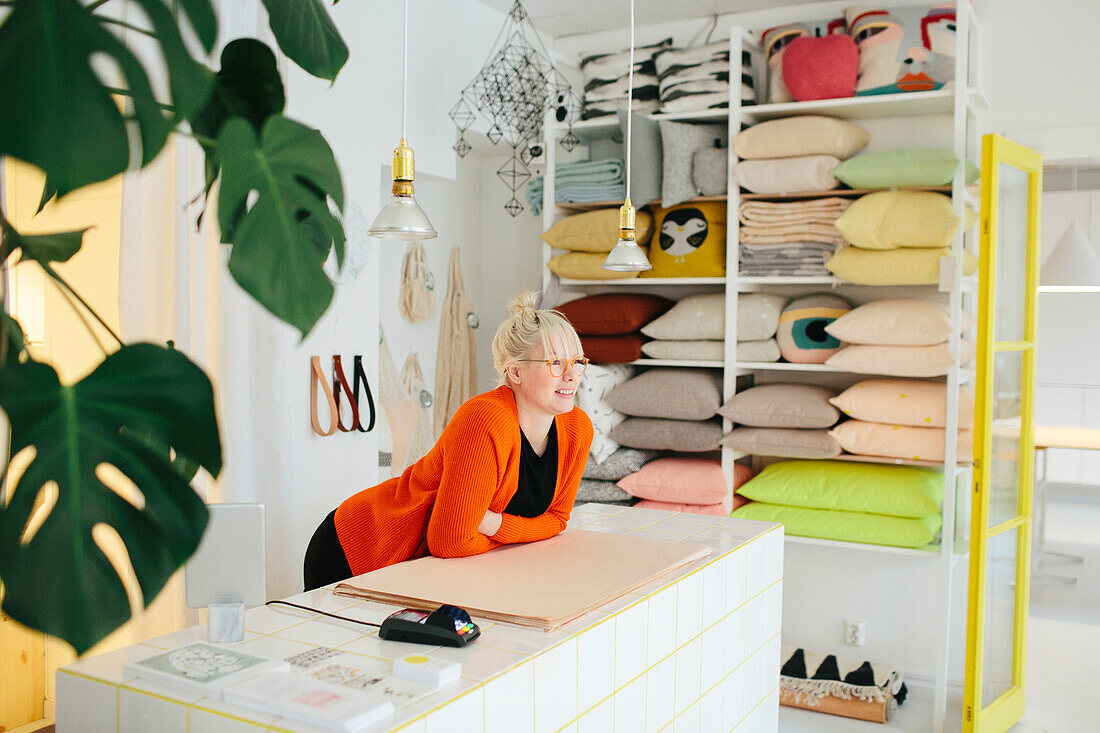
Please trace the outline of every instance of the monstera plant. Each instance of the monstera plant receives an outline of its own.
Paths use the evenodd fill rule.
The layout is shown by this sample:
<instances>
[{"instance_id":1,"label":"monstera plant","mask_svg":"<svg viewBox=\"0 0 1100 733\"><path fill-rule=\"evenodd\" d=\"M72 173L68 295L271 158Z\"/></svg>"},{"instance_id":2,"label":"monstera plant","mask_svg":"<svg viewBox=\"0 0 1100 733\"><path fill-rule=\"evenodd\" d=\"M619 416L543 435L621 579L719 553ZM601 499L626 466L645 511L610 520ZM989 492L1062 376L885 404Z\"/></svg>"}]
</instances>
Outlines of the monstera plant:
<instances>
[{"instance_id":1,"label":"monstera plant","mask_svg":"<svg viewBox=\"0 0 1100 733\"><path fill-rule=\"evenodd\" d=\"M223 242L230 247L229 272L259 304L306 336L330 304L334 289L321 267L332 250L342 265L345 237L338 213L343 207L342 182L331 148L318 131L284 116L285 97L273 50L256 39L236 39L221 49L219 69L207 67L217 36L217 16L209 0L0 0L0 155L35 165L47 176L41 204L156 159L171 134L190 137L206 154L206 197L218 182L217 221ZM123 541L147 607L198 545L207 523L207 508L189 484L200 466L216 478L222 466L222 453L211 382L201 369L169 344L124 343L112 332L119 346L79 383L62 385L55 370L28 354L20 325L7 314L6 294L0 324L0 404L11 426L8 458L24 451L32 457L23 473L0 491L0 577L3 611L24 625L64 639L81 654L130 618L130 607L124 584L92 536L96 525L110 525ZM321 0L262 0L281 51L311 75L334 81L349 53ZM105 323L54 269L81 250L83 231L30 235L18 232L0 211L0 258L6 267L37 267L106 328ZM146 48L151 40L164 63L155 70L147 69L130 45L136 37ZM112 466L132 483L127 489L109 478L103 466ZM167 91L158 96L149 77L162 73ZM96 59L113 61L110 78Z\"/></svg>"}]
</instances>

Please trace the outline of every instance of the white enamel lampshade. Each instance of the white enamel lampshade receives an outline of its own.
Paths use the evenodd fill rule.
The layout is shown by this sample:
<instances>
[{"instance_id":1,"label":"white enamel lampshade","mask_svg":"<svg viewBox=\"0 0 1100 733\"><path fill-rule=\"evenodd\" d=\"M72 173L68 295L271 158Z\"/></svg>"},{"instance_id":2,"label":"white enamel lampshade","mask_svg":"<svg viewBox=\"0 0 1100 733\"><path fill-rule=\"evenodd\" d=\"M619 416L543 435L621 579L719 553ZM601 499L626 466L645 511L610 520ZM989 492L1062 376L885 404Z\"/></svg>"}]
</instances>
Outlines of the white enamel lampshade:
<instances>
[{"instance_id":1,"label":"white enamel lampshade","mask_svg":"<svg viewBox=\"0 0 1100 733\"><path fill-rule=\"evenodd\" d=\"M1039 292L1100 292L1100 256L1078 223L1073 221L1041 268Z\"/></svg>"}]
</instances>

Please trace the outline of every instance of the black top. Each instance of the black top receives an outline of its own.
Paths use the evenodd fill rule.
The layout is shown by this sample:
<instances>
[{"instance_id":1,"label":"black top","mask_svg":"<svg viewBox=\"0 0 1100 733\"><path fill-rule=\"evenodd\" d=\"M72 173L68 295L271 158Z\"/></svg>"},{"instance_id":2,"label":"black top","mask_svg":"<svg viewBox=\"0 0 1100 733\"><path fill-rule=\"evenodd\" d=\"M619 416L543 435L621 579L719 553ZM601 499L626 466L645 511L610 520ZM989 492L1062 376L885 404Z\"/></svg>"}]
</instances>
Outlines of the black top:
<instances>
[{"instance_id":1,"label":"black top","mask_svg":"<svg viewBox=\"0 0 1100 733\"><path fill-rule=\"evenodd\" d=\"M518 489L504 511L509 514L529 518L539 516L546 512L552 501L556 489L558 454L557 445L556 426L552 423L548 436L547 447L541 457L536 453L521 429L521 452L518 475Z\"/></svg>"}]
</instances>

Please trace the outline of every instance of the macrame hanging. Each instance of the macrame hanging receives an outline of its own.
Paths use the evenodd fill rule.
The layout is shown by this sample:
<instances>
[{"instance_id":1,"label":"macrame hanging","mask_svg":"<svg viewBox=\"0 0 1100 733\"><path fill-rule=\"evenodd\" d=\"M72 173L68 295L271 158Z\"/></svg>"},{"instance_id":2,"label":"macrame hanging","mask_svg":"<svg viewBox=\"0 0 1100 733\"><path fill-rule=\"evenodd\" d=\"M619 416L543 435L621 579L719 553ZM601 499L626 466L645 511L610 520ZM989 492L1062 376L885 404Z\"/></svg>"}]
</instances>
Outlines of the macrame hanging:
<instances>
[{"instance_id":1,"label":"macrame hanging","mask_svg":"<svg viewBox=\"0 0 1100 733\"><path fill-rule=\"evenodd\" d=\"M387 439L390 444L389 464L391 477L399 475L409 463L407 459L413 436L417 428L418 414L416 403L407 393L383 334L380 339L379 356L379 400L383 411L385 429L379 433L380 466L385 466L385 451Z\"/></svg>"},{"instance_id":2,"label":"macrame hanging","mask_svg":"<svg viewBox=\"0 0 1100 733\"><path fill-rule=\"evenodd\" d=\"M426 254L422 242L413 240L408 245L402 264L402 275L399 293L399 309L401 316L414 323L424 321L430 318L434 309L433 291L434 287L434 278L428 268Z\"/></svg>"},{"instance_id":3,"label":"macrame hanging","mask_svg":"<svg viewBox=\"0 0 1100 733\"><path fill-rule=\"evenodd\" d=\"M425 455L433 447L432 424L432 396L424 387L424 379L417 355L410 352L402 368L401 377L404 390L410 400L416 404L417 419L405 459L406 465L410 465Z\"/></svg>"},{"instance_id":4,"label":"macrame hanging","mask_svg":"<svg viewBox=\"0 0 1100 733\"><path fill-rule=\"evenodd\" d=\"M480 114L489 126L487 136L494 145L503 139L512 149L511 157L496 172L511 191L513 197L503 206L514 218L525 208L517 198L516 191L532 176L529 168L531 143L541 140L544 117L551 110L557 121L570 127L561 144L570 151L581 142L571 129L580 116L581 99L554 65L544 43L523 6L516 0L484 66L464 90L449 115L461 133L453 148L463 158L472 148L463 135Z\"/></svg>"},{"instance_id":5,"label":"macrame hanging","mask_svg":"<svg viewBox=\"0 0 1100 733\"><path fill-rule=\"evenodd\" d=\"M476 346L474 330L479 324L478 316L466 299L460 265L460 250L455 246L450 253L447 290L442 308L437 356L435 388L434 434L438 439L449 420L463 403L474 395L476 390Z\"/></svg>"}]
</instances>

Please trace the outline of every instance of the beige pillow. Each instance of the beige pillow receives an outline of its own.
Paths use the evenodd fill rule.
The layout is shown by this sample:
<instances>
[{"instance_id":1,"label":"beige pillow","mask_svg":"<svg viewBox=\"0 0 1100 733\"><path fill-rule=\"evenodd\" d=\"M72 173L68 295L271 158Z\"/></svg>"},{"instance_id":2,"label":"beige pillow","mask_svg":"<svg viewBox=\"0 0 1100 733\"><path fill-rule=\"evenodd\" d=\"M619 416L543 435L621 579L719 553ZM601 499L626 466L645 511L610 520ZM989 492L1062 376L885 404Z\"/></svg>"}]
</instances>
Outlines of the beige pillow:
<instances>
[{"instance_id":1,"label":"beige pillow","mask_svg":"<svg viewBox=\"0 0 1100 733\"><path fill-rule=\"evenodd\" d=\"M846 343L889 345L932 345L946 341L951 333L950 315L946 306L933 301L909 299L876 300L859 306L826 325L824 331ZM962 329L968 328L972 319L967 314L963 314Z\"/></svg>"},{"instance_id":2,"label":"beige pillow","mask_svg":"<svg viewBox=\"0 0 1100 733\"><path fill-rule=\"evenodd\" d=\"M850 420L840 424L828 433L850 454L919 460L944 461L945 432L943 428L905 426ZM958 461L972 461L973 445L973 430L959 430L957 448Z\"/></svg>"},{"instance_id":3,"label":"beige pillow","mask_svg":"<svg viewBox=\"0 0 1100 733\"><path fill-rule=\"evenodd\" d=\"M698 361L723 361L725 357L724 350L724 342L720 340L698 340L686 341L664 340L654 340L641 345L643 353L652 358L659 359Z\"/></svg>"},{"instance_id":4,"label":"beige pillow","mask_svg":"<svg viewBox=\"0 0 1100 733\"><path fill-rule=\"evenodd\" d=\"M918 285L937 284L939 280L940 259L951 255L949 248L902 249L887 251L874 251L851 247L843 247L824 266L834 275L851 283L867 285ZM978 268L978 259L968 251L964 251L963 271L965 275L973 274Z\"/></svg>"},{"instance_id":5,"label":"beige pillow","mask_svg":"<svg viewBox=\"0 0 1100 733\"><path fill-rule=\"evenodd\" d=\"M782 194L830 190L839 186L839 182L831 173L840 163L838 158L828 155L812 155L798 157L739 161L734 168L734 182L751 192L761 194Z\"/></svg>"},{"instance_id":6,"label":"beige pillow","mask_svg":"<svg viewBox=\"0 0 1100 733\"><path fill-rule=\"evenodd\" d=\"M740 362L776 362L780 360L781 354L776 338L759 340L739 341L736 346L736 359Z\"/></svg>"},{"instance_id":7,"label":"beige pillow","mask_svg":"<svg viewBox=\"0 0 1100 733\"><path fill-rule=\"evenodd\" d=\"M541 235L542 239L553 248L572 251L589 252L609 252L617 242L620 234L619 210L615 207L576 214L562 219ZM647 243L652 235L653 223L652 217L646 210L638 210L636 217L636 239L641 244Z\"/></svg>"},{"instance_id":8,"label":"beige pillow","mask_svg":"<svg viewBox=\"0 0 1100 733\"><path fill-rule=\"evenodd\" d=\"M895 379L870 379L858 383L828 401L846 414L858 420L892 424L944 428L946 420L946 387L943 383L917 380ZM975 395L971 388L962 385L959 392L959 404L958 427L963 428L973 428Z\"/></svg>"},{"instance_id":9,"label":"beige pillow","mask_svg":"<svg viewBox=\"0 0 1100 733\"><path fill-rule=\"evenodd\" d=\"M929 191L889 190L867 194L855 201L834 223L850 244L866 249L893 249L901 247L934 248L949 246L958 228L959 220L953 211L951 199L943 194Z\"/></svg>"},{"instance_id":10,"label":"beige pillow","mask_svg":"<svg viewBox=\"0 0 1100 733\"><path fill-rule=\"evenodd\" d=\"M771 293L751 293L739 295L737 306L737 337L739 342L765 340L775 336L781 314L789 298Z\"/></svg>"},{"instance_id":11,"label":"beige pillow","mask_svg":"<svg viewBox=\"0 0 1100 733\"><path fill-rule=\"evenodd\" d=\"M607 270L602 267L607 255L603 253L575 252L568 253L551 258L548 263L548 267L561 278L583 279L588 280L623 279L636 278L640 272L622 272Z\"/></svg>"},{"instance_id":12,"label":"beige pillow","mask_svg":"<svg viewBox=\"0 0 1100 733\"><path fill-rule=\"evenodd\" d=\"M685 297L666 313L641 328L642 333L652 338L662 340L722 340L724 336L725 306L724 293L712 293Z\"/></svg>"},{"instance_id":13,"label":"beige pillow","mask_svg":"<svg viewBox=\"0 0 1100 733\"><path fill-rule=\"evenodd\" d=\"M656 450L670 450L682 452L705 452L719 449L722 432L720 420L697 421L691 420L676 420L634 417L629 418L612 429L611 438L622 445L637 448Z\"/></svg>"},{"instance_id":14,"label":"beige pillow","mask_svg":"<svg viewBox=\"0 0 1100 733\"><path fill-rule=\"evenodd\" d=\"M841 414L828 400L836 395L835 390L816 385L796 383L776 383L757 386L736 394L718 410L719 414L740 425L754 427L787 428L828 428L836 424Z\"/></svg>"},{"instance_id":15,"label":"beige pillow","mask_svg":"<svg viewBox=\"0 0 1100 733\"><path fill-rule=\"evenodd\" d=\"M756 455L778 456L792 458L830 458L841 454L840 444L825 430L743 427L734 430L722 437L721 444L732 449Z\"/></svg>"},{"instance_id":16,"label":"beige pillow","mask_svg":"<svg viewBox=\"0 0 1100 733\"><path fill-rule=\"evenodd\" d=\"M928 346L886 346L853 344L844 347L826 361L826 365L850 372L907 377L926 377L943 376L955 363L947 343ZM963 338L961 344L962 358L960 364L967 365L975 356L975 344Z\"/></svg>"},{"instance_id":17,"label":"beige pillow","mask_svg":"<svg viewBox=\"0 0 1100 733\"><path fill-rule=\"evenodd\" d=\"M732 147L736 155L742 159L761 159L791 157L811 155L830 155L843 160L848 158L867 145L870 135L861 128L849 122L829 117L806 115L766 121L752 126L735 136Z\"/></svg>"},{"instance_id":18,"label":"beige pillow","mask_svg":"<svg viewBox=\"0 0 1100 733\"><path fill-rule=\"evenodd\" d=\"M713 417L721 404L722 396L722 384L721 377L709 370L674 367L650 369L616 386L604 396L604 400L614 409L624 414L633 416L682 420L704 420Z\"/></svg>"}]
</instances>

